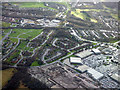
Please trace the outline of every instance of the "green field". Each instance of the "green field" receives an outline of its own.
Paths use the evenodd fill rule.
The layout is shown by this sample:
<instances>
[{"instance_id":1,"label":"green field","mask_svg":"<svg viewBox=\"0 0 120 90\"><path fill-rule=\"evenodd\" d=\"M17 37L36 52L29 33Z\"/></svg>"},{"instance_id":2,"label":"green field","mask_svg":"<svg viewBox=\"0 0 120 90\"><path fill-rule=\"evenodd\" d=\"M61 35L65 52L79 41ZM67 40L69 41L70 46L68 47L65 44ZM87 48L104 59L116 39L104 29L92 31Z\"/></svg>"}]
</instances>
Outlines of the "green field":
<instances>
[{"instance_id":1,"label":"green field","mask_svg":"<svg viewBox=\"0 0 120 90\"><path fill-rule=\"evenodd\" d=\"M73 14L75 16L84 20L86 20L86 15L84 13L80 13L72 11L71 10L71 14Z\"/></svg>"},{"instance_id":2,"label":"green field","mask_svg":"<svg viewBox=\"0 0 120 90\"><path fill-rule=\"evenodd\" d=\"M19 34L19 38L24 38L25 39L26 38L31 39L38 35L42 32L42 29L15 29L11 30L14 31L8 36L11 37L17 37Z\"/></svg>"},{"instance_id":3,"label":"green field","mask_svg":"<svg viewBox=\"0 0 120 90\"><path fill-rule=\"evenodd\" d=\"M32 51L31 52L36 48L25 47L24 50L28 51Z\"/></svg>"},{"instance_id":4,"label":"green field","mask_svg":"<svg viewBox=\"0 0 120 90\"><path fill-rule=\"evenodd\" d=\"M3 22L2 23L2 27L10 27L11 23Z\"/></svg>"},{"instance_id":5,"label":"green field","mask_svg":"<svg viewBox=\"0 0 120 90\"><path fill-rule=\"evenodd\" d=\"M18 40L17 38L10 38L10 39L13 43L16 42L17 44Z\"/></svg>"},{"instance_id":6,"label":"green field","mask_svg":"<svg viewBox=\"0 0 120 90\"><path fill-rule=\"evenodd\" d=\"M7 33L10 32L10 29L3 29L1 30L5 32L3 33Z\"/></svg>"},{"instance_id":7,"label":"green field","mask_svg":"<svg viewBox=\"0 0 120 90\"><path fill-rule=\"evenodd\" d=\"M26 38L31 40L32 39L36 36L40 34L42 31L41 29L30 29L27 31L31 31L25 34L20 35L19 38Z\"/></svg>"},{"instance_id":8,"label":"green field","mask_svg":"<svg viewBox=\"0 0 120 90\"><path fill-rule=\"evenodd\" d=\"M21 42L17 48L15 49L20 50L33 52L33 50L36 48L33 48L27 47L28 42L26 41L21 41Z\"/></svg>"},{"instance_id":9,"label":"green field","mask_svg":"<svg viewBox=\"0 0 120 90\"><path fill-rule=\"evenodd\" d=\"M15 2L12 4L17 5L18 5L18 6L23 8L26 7L34 7L32 8L37 7L47 7L43 5L45 4L42 2Z\"/></svg>"},{"instance_id":10,"label":"green field","mask_svg":"<svg viewBox=\"0 0 120 90\"><path fill-rule=\"evenodd\" d=\"M34 61L31 66L40 66L38 63L38 61Z\"/></svg>"},{"instance_id":11,"label":"green field","mask_svg":"<svg viewBox=\"0 0 120 90\"><path fill-rule=\"evenodd\" d=\"M34 48L26 47L26 46L28 42L29 41L25 41L25 39L27 39L31 40L41 33L43 30L41 29L13 29L11 34L9 36L10 41L14 43L16 43L14 42L18 43L18 39L19 38L21 38L20 43L16 49L19 50L26 50L33 51ZM9 29L7 30L8 29L4 30L6 33L10 31ZM6 41L4 40L4 42L8 42ZM17 37L18 37L18 38L17 38Z\"/></svg>"},{"instance_id":12,"label":"green field","mask_svg":"<svg viewBox=\"0 0 120 90\"><path fill-rule=\"evenodd\" d=\"M90 16L89 17L87 13L83 13L82 11L85 11L86 12L86 11L91 11L91 9L76 9L75 11L71 11L71 14L77 17L82 19L82 20L87 20L92 22L97 23L97 20L93 18L91 18ZM97 10L93 9L92 11L97 11ZM99 11L99 10L98 11Z\"/></svg>"},{"instance_id":13,"label":"green field","mask_svg":"<svg viewBox=\"0 0 120 90\"><path fill-rule=\"evenodd\" d=\"M97 45L97 43L93 43L93 45Z\"/></svg>"},{"instance_id":14,"label":"green field","mask_svg":"<svg viewBox=\"0 0 120 90\"><path fill-rule=\"evenodd\" d=\"M116 40L111 40L110 43L115 43L119 41L118 39Z\"/></svg>"},{"instance_id":15,"label":"green field","mask_svg":"<svg viewBox=\"0 0 120 90\"><path fill-rule=\"evenodd\" d=\"M112 14L111 12L111 16L115 19L118 20L118 14Z\"/></svg>"},{"instance_id":16,"label":"green field","mask_svg":"<svg viewBox=\"0 0 120 90\"><path fill-rule=\"evenodd\" d=\"M76 9L77 12L84 11L88 12L89 11L100 12L105 10L97 9Z\"/></svg>"},{"instance_id":17,"label":"green field","mask_svg":"<svg viewBox=\"0 0 120 90\"><path fill-rule=\"evenodd\" d=\"M91 22L97 23L97 20L96 19L92 19L91 17L90 21L91 19Z\"/></svg>"},{"instance_id":18,"label":"green field","mask_svg":"<svg viewBox=\"0 0 120 90\"><path fill-rule=\"evenodd\" d=\"M0 35L0 40L2 40L2 37Z\"/></svg>"},{"instance_id":19,"label":"green field","mask_svg":"<svg viewBox=\"0 0 120 90\"><path fill-rule=\"evenodd\" d=\"M17 5L22 8L39 8L40 7L52 9L57 10L54 8L48 7L44 5L44 2L21 2L17 3L19 2L15 3L15 2L12 4Z\"/></svg>"},{"instance_id":20,"label":"green field","mask_svg":"<svg viewBox=\"0 0 120 90\"><path fill-rule=\"evenodd\" d=\"M20 50L24 50L24 49L26 46L28 42L23 40L22 40L19 45L16 49Z\"/></svg>"},{"instance_id":21,"label":"green field","mask_svg":"<svg viewBox=\"0 0 120 90\"><path fill-rule=\"evenodd\" d=\"M16 37L20 34L25 33L29 31L29 29L14 29L12 30L13 32L8 36L11 37Z\"/></svg>"},{"instance_id":22,"label":"green field","mask_svg":"<svg viewBox=\"0 0 120 90\"><path fill-rule=\"evenodd\" d=\"M59 4L66 6L68 6L67 2L53 2Z\"/></svg>"}]
</instances>

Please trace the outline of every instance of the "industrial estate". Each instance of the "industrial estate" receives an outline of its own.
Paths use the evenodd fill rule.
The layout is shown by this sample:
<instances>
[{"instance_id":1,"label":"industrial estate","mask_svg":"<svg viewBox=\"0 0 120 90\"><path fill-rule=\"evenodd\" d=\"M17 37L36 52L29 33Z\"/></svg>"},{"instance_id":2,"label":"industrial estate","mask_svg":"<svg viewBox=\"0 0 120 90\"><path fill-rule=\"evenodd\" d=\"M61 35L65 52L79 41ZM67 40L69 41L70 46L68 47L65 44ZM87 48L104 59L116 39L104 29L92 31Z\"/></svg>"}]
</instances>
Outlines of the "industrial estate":
<instances>
[{"instance_id":1,"label":"industrial estate","mask_svg":"<svg viewBox=\"0 0 120 90\"><path fill-rule=\"evenodd\" d=\"M2 89L8 89L12 88L16 89L23 88L30 90L36 88L44 88L48 89L55 88L67 89L72 88L72 89L85 88L98 88L102 89L109 88L115 88L120 89L120 67L119 69L120 61L120 42L119 19L118 12L119 6L119 2L1 2L2 14L1 18L2 24L2 28L0 34L3 36L0 38L2 54L1 52L2 57L1 62L2 60Z\"/></svg>"}]
</instances>

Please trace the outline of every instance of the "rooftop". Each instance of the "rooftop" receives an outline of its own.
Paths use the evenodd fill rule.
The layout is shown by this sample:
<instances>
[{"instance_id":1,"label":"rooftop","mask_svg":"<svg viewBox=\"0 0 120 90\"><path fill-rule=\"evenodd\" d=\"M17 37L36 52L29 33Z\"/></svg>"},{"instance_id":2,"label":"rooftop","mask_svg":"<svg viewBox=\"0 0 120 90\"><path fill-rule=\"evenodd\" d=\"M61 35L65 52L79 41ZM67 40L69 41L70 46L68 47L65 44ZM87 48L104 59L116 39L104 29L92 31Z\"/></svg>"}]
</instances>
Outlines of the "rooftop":
<instances>
[{"instance_id":1,"label":"rooftop","mask_svg":"<svg viewBox=\"0 0 120 90\"><path fill-rule=\"evenodd\" d=\"M75 57L70 57L70 62L76 64L77 63L78 64L82 64L81 58Z\"/></svg>"},{"instance_id":2,"label":"rooftop","mask_svg":"<svg viewBox=\"0 0 120 90\"><path fill-rule=\"evenodd\" d=\"M103 76L104 75L99 72L91 68L89 70L88 68L88 73L92 75L93 78L97 80L103 77Z\"/></svg>"},{"instance_id":3,"label":"rooftop","mask_svg":"<svg viewBox=\"0 0 120 90\"><path fill-rule=\"evenodd\" d=\"M78 56L82 58L84 58L93 54L94 53L89 50L87 50L76 54L76 56Z\"/></svg>"},{"instance_id":4,"label":"rooftop","mask_svg":"<svg viewBox=\"0 0 120 90\"><path fill-rule=\"evenodd\" d=\"M90 67L89 67L86 65L82 65L78 67L77 70L78 70L83 73L83 72L87 71Z\"/></svg>"},{"instance_id":5,"label":"rooftop","mask_svg":"<svg viewBox=\"0 0 120 90\"><path fill-rule=\"evenodd\" d=\"M111 78L112 78L120 83L120 75L119 75L116 73L112 75Z\"/></svg>"},{"instance_id":6,"label":"rooftop","mask_svg":"<svg viewBox=\"0 0 120 90\"><path fill-rule=\"evenodd\" d=\"M101 53L100 52L100 50L96 49L92 49L93 52L97 54Z\"/></svg>"}]
</instances>

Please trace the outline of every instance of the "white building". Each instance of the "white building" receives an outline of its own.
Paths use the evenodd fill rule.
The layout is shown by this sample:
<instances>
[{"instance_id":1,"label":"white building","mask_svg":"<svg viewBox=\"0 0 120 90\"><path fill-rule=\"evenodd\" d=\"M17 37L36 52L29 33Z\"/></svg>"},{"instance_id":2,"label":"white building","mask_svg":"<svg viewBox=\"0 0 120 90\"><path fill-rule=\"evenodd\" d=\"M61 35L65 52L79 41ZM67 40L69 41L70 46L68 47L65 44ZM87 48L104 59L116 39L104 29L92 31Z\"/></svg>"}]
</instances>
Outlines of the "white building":
<instances>
[{"instance_id":1,"label":"white building","mask_svg":"<svg viewBox=\"0 0 120 90\"><path fill-rule=\"evenodd\" d=\"M70 57L70 63L73 64L82 64L81 58L75 57Z\"/></svg>"},{"instance_id":2,"label":"white building","mask_svg":"<svg viewBox=\"0 0 120 90\"><path fill-rule=\"evenodd\" d=\"M96 80L98 80L102 78L103 76L103 74L91 68L86 71Z\"/></svg>"},{"instance_id":3,"label":"white building","mask_svg":"<svg viewBox=\"0 0 120 90\"><path fill-rule=\"evenodd\" d=\"M68 66L73 68L74 66L73 64L72 66L69 60L69 58L66 59L62 62L67 65L68 65Z\"/></svg>"},{"instance_id":4,"label":"white building","mask_svg":"<svg viewBox=\"0 0 120 90\"><path fill-rule=\"evenodd\" d=\"M22 26L24 24L34 24L36 23L32 20L28 19L23 19L21 22Z\"/></svg>"},{"instance_id":5,"label":"white building","mask_svg":"<svg viewBox=\"0 0 120 90\"><path fill-rule=\"evenodd\" d=\"M83 73L87 71L90 67L89 67L86 65L82 65L77 68L76 69L81 72Z\"/></svg>"},{"instance_id":6,"label":"white building","mask_svg":"<svg viewBox=\"0 0 120 90\"><path fill-rule=\"evenodd\" d=\"M96 54L100 54L101 53L100 50L96 49L92 49L92 51Z\"/></svg>"},{"instance_id":7,"label":"white building","mask_svg":"<svg viewBox=\"0 0 120 90\"><path fill-rule=\"evenodd\" d=\"M55 23L59 23L60 21L61 20L57 20L53 19L51 22Z\"/></svg>"},{"instance_id":8,"label":"white building","mask_svg":"<svg viewBox=\"0 0 120 90\"><path fill-rule=\"evenodd\" d=\"M120 75L119 75L116 73L112 75L111 78L120 83Z\"/></svg>"},{"instance_id":9,"label":"white building","mask_svg":"<svg viewBox=\"0 0 120 90\"><path fill-rule=\"evenodd\" d=\"M84 58L89 56L93 54L94 53L89 50L88 50L81 52L74 55L81 57L79 58Z\"/></svg>"}]
</instances>

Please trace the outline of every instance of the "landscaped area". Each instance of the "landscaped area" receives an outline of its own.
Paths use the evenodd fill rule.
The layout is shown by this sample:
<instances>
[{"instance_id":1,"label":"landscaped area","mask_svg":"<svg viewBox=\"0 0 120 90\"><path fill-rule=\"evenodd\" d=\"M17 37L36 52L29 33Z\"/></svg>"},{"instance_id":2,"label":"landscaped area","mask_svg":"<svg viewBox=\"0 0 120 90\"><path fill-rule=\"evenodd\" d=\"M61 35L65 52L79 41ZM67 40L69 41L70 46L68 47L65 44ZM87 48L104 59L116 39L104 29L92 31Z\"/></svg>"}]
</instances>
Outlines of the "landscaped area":
<instances>
[{"instance_id":1,"label":"landscaped area","mask_svg":"<svg viewBox=\"0 0 120 90\"><path fill-rule=\"evenodd\" d=\"M42 29L26 29L26 31L29 31L25 34L23 34L18 37L20 38L24 38L32 40L35 36L39 35L42 31Z\"/></svg>"},{"instance_id":2,"label":"landscaped area","mask_svg":"<svg viewBox=\"0 0 120 90\"><path fill-rule=\"evenodd\" d=\"M10 33L9 37L17 37L19 34L19 38L23 38L26 39L24 38L32 39L36 36L40 34L42 31L41 29L13 29L11 35Z\"/></svg>"}]
</instances>

